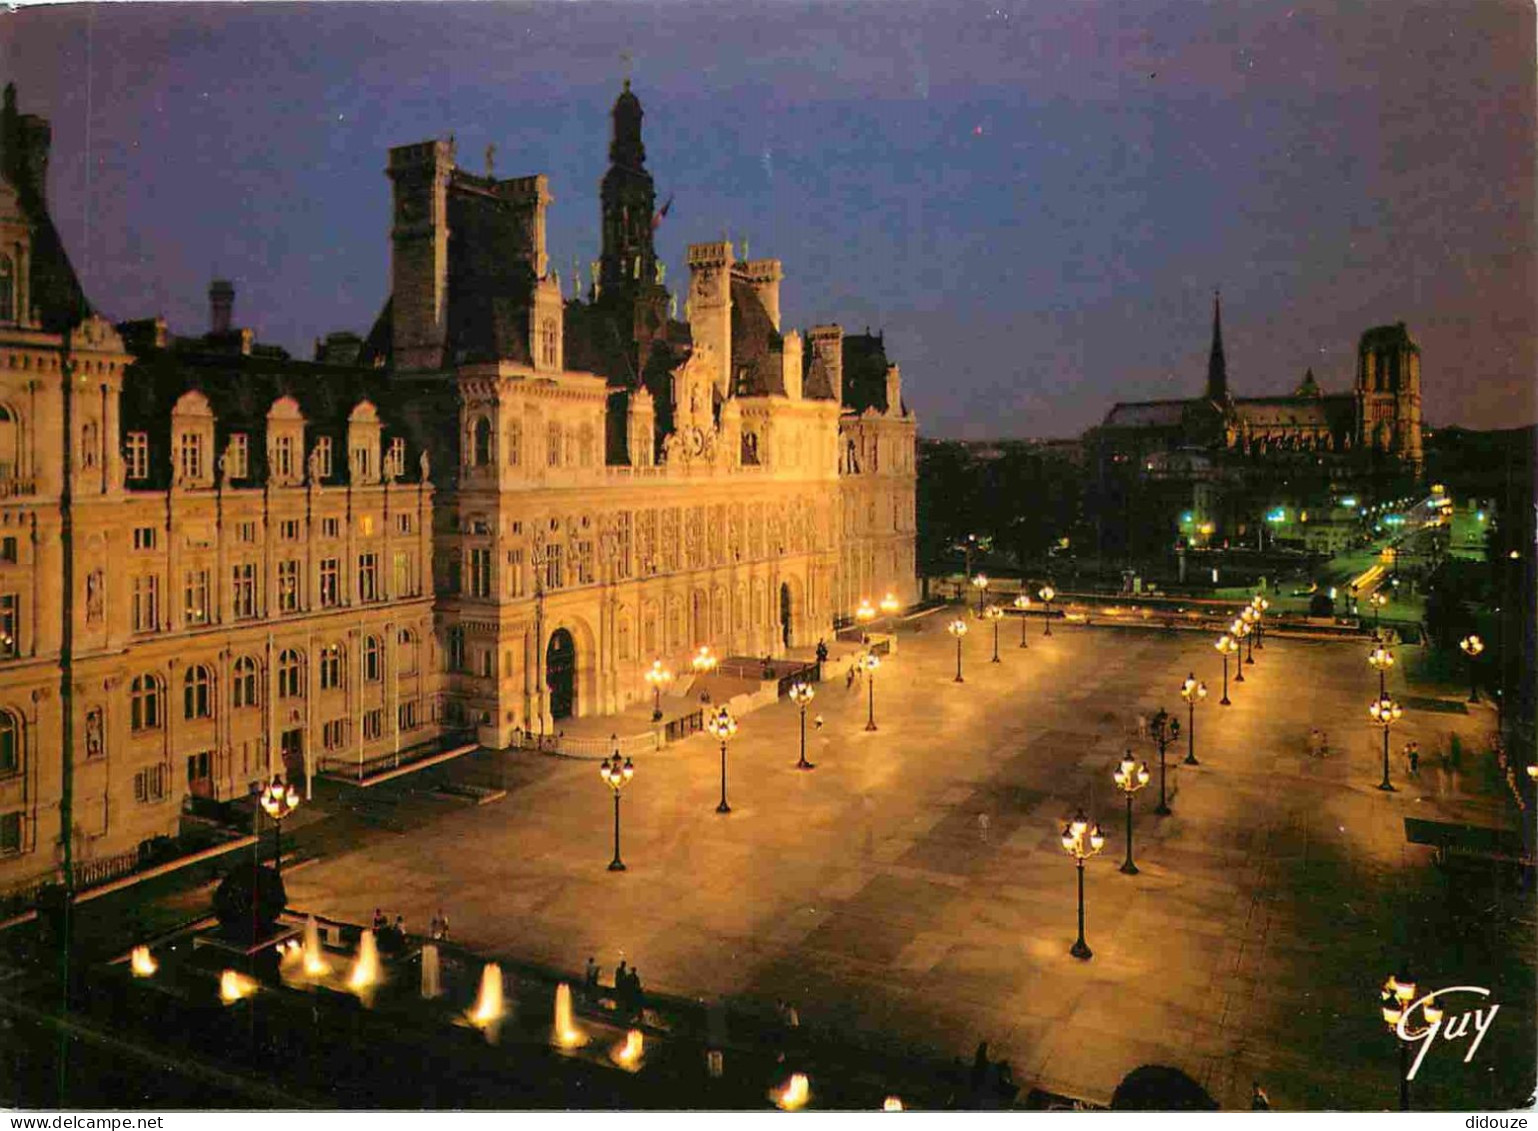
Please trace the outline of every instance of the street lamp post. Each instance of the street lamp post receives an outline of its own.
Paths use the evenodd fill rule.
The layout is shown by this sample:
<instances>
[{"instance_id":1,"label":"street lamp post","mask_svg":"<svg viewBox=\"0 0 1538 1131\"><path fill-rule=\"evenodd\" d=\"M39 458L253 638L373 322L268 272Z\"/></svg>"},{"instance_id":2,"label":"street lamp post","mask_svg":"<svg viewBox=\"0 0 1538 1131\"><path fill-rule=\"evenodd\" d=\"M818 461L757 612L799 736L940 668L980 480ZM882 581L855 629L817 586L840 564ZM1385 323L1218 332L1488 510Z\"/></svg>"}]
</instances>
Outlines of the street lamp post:
<instances>
[{"instance_id":1,"label":"street lamp post","mask_svg":"<svg viewBox=\"0 0 1538 1131\"><path fill-rule=\"evenodd\" d=\"M296 809L300 803L299 793L292 783L285 784L281 774L275 774L260 792L260 805L273 821L275 837L275 852L274 863L277 874L281 876L281 821Z\"/></svg>"},{"instance_id":2,"label":"street lamp post","mask_svg":"<svg viewBox=\"0 0 1538 1131\"><path fill-rule=\"evenodd\" d=\"M1259 611L1251 605L1244 608L1241 613L1241 618L1245 625L1248 642L1246 663L1253 665L1255 663L1254 658L1255 637L1258 635Z\"/></svg>"},{"instance_id":3,"label":"street lamp post","mask_svg":"<svg viewBox=\"0 0 1538 1131\"><path fill-rule=\"evenodd\" d=\"M812 770L816 765L806 759L806 714L808 705L815 696L815 690L812 685L803 681L797 681L789 690L789 697L799 707L800 717L800 755L796 768L800 770Z\"/></svg>"},{"instance_id":4,"label":"street lamp post","mask_svg":"<svg viewBox=\"0 0 1538 1131\"><path fill-rule=\"evenodd\" d=\"M1485 646L1481 638L1476 634L1472 634L1460 640L1460 647L1467 657L1471 692L1469 699L1469 703L1478 703L1477 671L1475 663L1477 657L1485 650Z\"/></svg>"},{"instance_id":5,"label":"street lamp post","mask_svg":"<svg viewBox=\"0 0 1538 1131\"><path fill-rule=\"evenodd\" d=\"M862 638L868 639L868 631L871 621L876 617L876 611L868 598L862 598L854 614L855 621L861 626Z\"/></svg>"},{"instance_id":6,"label":"street lamp post","mask_svg":"<svg viewBox=\"0 0 1538 1131\"><path fill-rule=\"evenodd\" d=\"M1027 618L1026 614L1031 604L1030 598L1022 591L1013 602L1014 606L1020 613L1021 634L1019 648L1028 648L1027 637Z\"/></svg>"},{"instance_id":7,"label":"street lamp post","mask_svg":"<svg viewBox=\"0 0 1538 1131\"><path fill-rule=\"evenodd\" d=\"M1003 608L996 604L990 604L985 609L983 614L985 618L993 623L993 648L992 663L1000 663L999 648L999 637L1000 623L1004 615Z\"/></svg>"},{"instance_id":8,"label":"street lamp post","mask_svg":"<svg viewBox=\"0 0 1538 1131\"><path fill-rule=\"evenodd\" d=\"M1161 707L1150 722L1150 735L1158 747L1160 772L1160 801L1154 812L1162 816L1168 815L1172 812L1167 803L1166 788L1166 752L1168 745L1178 738L1181 729L1178 719L1172 717Z\"/></svg>"},{"instance_id":9,"label":"street lamp post","mask_svg":"<svg viewBox=\"0 0 1538 1131\"><path fill-rule=\"evenodd\" d=\"M731 813L727 798L727 753L728 741L737 733L738 725L727 706L723 704L716 712L712 713L706 724L706 728L720 743L721 773L721 797L715 812L722 814Z\"/></svg>"},{"instance_id":10,"label":"street lamp post","mask_svg":"<svg viewBox=\"0 0 1538 1131\"><path fill-rule=\"evenodd\" d=\"M1043 586L1039 591L1038 595L1046 607L1045 612L1045 623L1044 636L1051 636L1051 604L1056 595L1055 589L1049 584Z\"/></svg>"},{"instance_id":11,"label":"street lamp post","mask_svg":"<svg viewBox=\"0 0 1538 1131\"><path fill-rule=\"evenodd\" d=\"M1075 859L1078 876L1078 936L1070 951L1071 955L1085 961L1092 957L1092 952L1085 940L1084 933L1085 906L1084 893L1084 863L1086 858L1100 852L1104 845L1104 836L1098 823L1091 826L1081 808L1071 821L1065 825L1061 834L1061 842L1065 851Z\"/></svg>"},{"instance_id":12,"label":"street lamp post","mask_svg":"<svg viewBox=\"0 0 1538 1131\"><path fill-rule=\"evenodd\" d=\"M990 582L986 575L979 573L971 579L971 583L977 591L978 599L977 615L981 617L983 613L984 601L985 594Z\"/></svg>"},{"instance_id":13,"label":"street lamp post","mask_svg":"<svg viewBox=\"0 0 1538 1131\"><path fill-rule=\"evenodd\" d=\"M1247 624L1240 618L1235 618L1231 623L1228 630L1229 634L1235 643L1235 670L1234 683L1240 683L1245 682L1242 653L1243 643L1249 632Z\"/></svg>"},{"instance_id":14,"label":"street lamp post","mask_svg":"<svg viewBox=\"0 0 1538 1131\"><path fill-rule=\"evenodd\" d=\"M1125 874L1136 875L1139 871L1133 860L1133 795L1149 783L1150 772L1146 762L1136 763L1129 749L1113 774L1115 785L1125 793L1126 802L1127 853L1125 861L1119 870Z\"/></svg>"},{"instance_id":15,"label":"street lamp post","mask_svg":"<svg viewBox=\"0 0 1538 1131\"><path fill-rule=\"evenodd\" d=\"M1368 654L1367 661L1371 667L1378 672L1380 681L1379 692L1381 698L1386 695L1386 671L1394 665L1395 659L1393 652L1380 643Z\"/></svg>"},{"instance_id":16,"label":"street lamp post","mask_svg":"<svg viewBox=\"0 0 1538 1131\"><path fill-rule=\"evenodd\" d=\"M1267 598L1258 594L1252 597L1251 604L1257 614L1255 625L1257 631L1256 648L1263 649L1264 641L1263 616L1268 611L1270 602Z\"/></svg>"},{"instance_id":17,"label":"street lamp post","mask_svg":"<svg viewBox=\"0 0 1538 1131\"><path fill-rule=\"evenodd\" d=\"M895 637L895 614L901 609L901 604L895 594L888 592L881 601L880 608L885 617L887 632Z\"/></svg>"},{"instance_id":18,"label":"street lamp post","mask_svg":"<svg viewBox=\"0 0 1538 1131\"><path fill-rule=\"evenodd\" d=\"M880 665L880 658L872 651L867 651L859 662L865 673L868 692L868 717L865 729L867 732L878 730L874 718L874 688L875 674Z\"/></svg>"},{"instance_id":19,"label":"street lamp post","mask_svg":"<svg viewBox=\"0 0 1538 1131\"><path fill-rule=\"evenodd\" d=\"M1392 792L1396 788L1390 783L1389 743L1390 727L1402 717L1402 707L1388 696L1383 696L1369 705L1368 711L1373 723L1382 728L1383 735L1382 750L1383 779L1378 788L1383 791Z\"/></svg>"},{"instance_id":20,"label":"street lamp post","mask_svg":"<svg viewBox=\"0 0 1538 1131\"><path fill-rule=\"evenodd\" d=\"M1374 619L1374 635L1377 636L1379 631L1381 610L1388 602L1388 597L1380 591L1374 591L1368 598L1373 607Z\"/></svg>"},{"instance_id":21,"label":"street lamp post","mask_svg":"<svg viewBox=\"0 0 1538 1131\"><path fill-rule=\"evenodd\" d=\"M947 624L947 630L956 640L956 673L953 682L964 682L962 666L962 641L968 630L968 626L964 619L959 618Z\"/></svg>"},{"instance_id":22,"label":"street lamp post","mask_svg":"<svg viewBox=\"0 0 1538 1131\"><path fill-rule=\"evenodd\" d=\"M651 721L658 722L664 717L660 704L660 697L663 687L672 680L673 676L671 672L660 659L654 659L652 666L644 674L644 680L653 687L654 695L654 708Z\"/></svg>"},{"instance_id":23,"label":"street lamp post","mask_svg":"<svg viewBox=\"0 0 1538 1131\"><path fill-rule=\"evenodd\" d=\"M600 776L612 791L614 804L614 856L607 869L611 871L626 871L626 865L622 862L620 852L620 798L622 789L629 783L635 773L632 761L627 756L622 763L619 752L617 748L610 758L600 763Z\"/></svg>"},{"instance_id":24,"label":"street lamp post","mask_svg":"<svg viewBox=\"0 0 1538 1131\"><path fill-rule=\"evenodd\" d=\"M1192 672L1183 683L1180 692L1188 704L1188 723L1187 727L1188 743L1188 752L1183 764L1200 765L1194 753L1194 711L1197 704L1205 699L1208 693L1204 683L1196 680Z\"/></svg>"},{"instance_id":25,"label":"street lamp post","mask_svg":"<svg viewBox=\"0 0 1538 1131\"><path fill-rule=\"evenodd\" d=\"M1390 974L1381 991L1381 1008L1382 1018L1392 1034L1398 1039L1399 1051L1398 1077L1401 1111L1410 1111L1409 1053L1410 1045L1428 1037L1429 1026L1434 1026L1443 1018L1443 1011L1431 1000L1424 1001L1421 1008L1423 1018L1428 1027L1416 1032L1409 1032L1408 1010L1417 997L1417 988L1413 979Z\"/></svg>"},{"instance_id":26,"label":"street lamp post","mask_svg":"<svg viewBox=\"0 0 1538 1131\"><path fill-rule=\"evenodd\" d=\"M713 653L709 645L701 645L697 653L691 659L691 666L697 675L702 676L708 675L715 670L719 663L718 659Z\"/></svg>"},{"instance_id":27,"label":"street lamp post","mask_svg":"<svg viewBox=\"0 0 1538 1131\"><path fill-rule=\"evenodd\" d=\"M1219 703L1224 706L1230 706L1231 702L1228 695L1228 657L1238 650L1238 645L1229 634L1222 634L1214 645L1223 657L1223 693Z\"/></svg>"}]
</instances>

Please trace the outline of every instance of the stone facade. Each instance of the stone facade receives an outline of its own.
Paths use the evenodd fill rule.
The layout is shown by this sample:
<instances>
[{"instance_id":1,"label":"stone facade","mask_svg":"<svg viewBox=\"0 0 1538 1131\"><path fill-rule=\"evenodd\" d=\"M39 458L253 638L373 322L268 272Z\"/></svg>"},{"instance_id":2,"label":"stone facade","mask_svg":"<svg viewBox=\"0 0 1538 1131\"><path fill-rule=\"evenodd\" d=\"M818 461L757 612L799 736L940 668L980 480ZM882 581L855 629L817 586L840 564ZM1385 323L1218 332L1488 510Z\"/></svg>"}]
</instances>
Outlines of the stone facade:
<instances>
[{"instance_id":1,"label":"stone facade","mask_svg":"<svg viewBox=\"0 0 1538 1131\"><path fill-rule=\"evenodd\" d=\"M89 310L42 197L48 125L4 104L0 243L0 891L59 873L66 828L75 862L112 857L176 829L185 807L240 797L270 773L351 775L461 733L497 748L576 716L614 712L650 693L641 673L658 657L679 668L704 643L721 655L777 656L813 644L864 598L914 601L914 420L880 338L829 327L781 332L778 260L736 262L730 242L691 246L687 319L678 320L652 247L655 199L640 140L641 106L627 88L615 106L611 169L601 197L605 250L585 296L565 297L545 247L546 178L478 176L458 169L452 141L392 149L387 170L394 192L390 296L368 337L323 336L314 362L296 361L234 324L235 287L213 283L208 334L176 338L160 318L112 326Z\"/></svg>"}]
</instances>

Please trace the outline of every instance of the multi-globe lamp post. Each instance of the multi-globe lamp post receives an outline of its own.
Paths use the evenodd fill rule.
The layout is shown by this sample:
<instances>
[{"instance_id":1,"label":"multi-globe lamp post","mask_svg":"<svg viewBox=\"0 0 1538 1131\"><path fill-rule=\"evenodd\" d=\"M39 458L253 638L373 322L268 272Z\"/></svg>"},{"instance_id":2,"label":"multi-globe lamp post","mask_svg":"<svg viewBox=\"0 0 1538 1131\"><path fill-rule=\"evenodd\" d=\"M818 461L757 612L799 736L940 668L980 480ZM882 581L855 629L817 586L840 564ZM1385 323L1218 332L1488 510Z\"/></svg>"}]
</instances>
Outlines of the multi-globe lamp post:
<instances>
[{"instance_id":1,"label":"multi-globe lamp post","mask_svg":"<svg viewBox=\"0 0 1538 1131\"><path fill-rule=\"evenodd\" d=\"M1409 1053L1410 1045L1427 1037L1430 1026L1436 1025L1443 1018L1443 1011L1431 1000L1425 1000L1421 1005L1422 1016L1428 1028L1414 1033L1408 1030L1410 1008L1416 1000L1417 986L1412 979L1391 973L1381 990L1381 1008L1382 1018L1392 1034L1397 1038L1399 1047L1399 1069L1398 1074L1401 1111L1410 1111L1410 1067Z\"/></svg>"},{"instance_id":2,"label":"multi-globe lamp post","mask_svg":"<svg viewBox=\"0 0 1538 1131\"><path fill-rule=\"evenodd\" d=\"M1037 594L1045 606L1044 619L1045 627L1043 636L1051 636L1051 618L1052 614L1051 605L1056 596L1056 590L1049 584L1042 587Z\"/></svg>"},{"instance_id":3,"label":"multi-globe lamp post","mask_svg":"<svg viewBox=\"0 0 1538 1131\"><path fill-rule=\"evenodd\" d=\"M1402 707L1395 701L1385 695L1369 705L1368 712L1373 724L1382 728L1383 737L1382 750L1383 779L1377 788L1388 793L1396 790L1391 783L1389 753L1390 742L1389 735L1391 726L1400 720L1403 714Z\"/></svg>"},{"instance_id":4,"label":"multi-globe lamp post","mask_svg":"<svg viewBox=\"0 0 1538 1131\"><path fill-rule=\"evenodd\" d=\"M1257 637L1254 647L1264 649L1264 637L1263 618L1270 605L1269 600L1262 595L1258 594L1252 597L1251 604L1257 614L1255 625L1257 632Z\"/></svg>"},{"instance_id":5,"label":"multi-globe lamp post","mask_svg":"<svg viewBox=\"0 0 1538 1131\"><path fill-rule=\"evenodd\" d=\"M950 622L947 626L947 631L956 639L956 672L953 682L964 682L962 663L962 642L969 629L965 619L958 618Z\"/></svg>"},{"instance_id":6,"label":"multi-globe lamp post","mask_svg":"<svg viewBox=\"0 0 1538 1131\"><path fill-rule=\"evenodd\" d=\"M1021 634L1019 648L1028 648L1027 637L1027 613L1031 606L1030 598L1022 591L1015 599L1013 604L1020 614Z\"/></svg>"},{"instance_id":7,"label":"multi-globe lamp post","mask_svg":"<svg viewBox=\"0 0 1538 1131\"><path fill-rule=\"evenodd\" d=\"M970 580L972 585L977 591L977 614L980 618L983 612L985 595L990 583L989 579L986 575L979 573Z\"/></svg>"},{"instance_id":8,"label":"multi-globe lamp post","mask_svg":"<svg viewBox=\"0 0 1538 1131\"><path fill-rule=\"evenodd\" d=\"M1200 765L1194 753L1194 714L1196 705L1207 697L1208 693L1204 683L1196 680L1192 672L1181 685L1180 694L1188 705L1188 722L1187 726L1188 744L1188 752L1183 764L1195 766Z\"/></svg>"},{"instance_id":9,"label":"multi-globe lamp post","mask_svg":"<svg viewBox=\"0 0 1538 1131\"><path fill-rule=\"evenodd\" d=\"M664 686L673 679L673 674L663 663L661 659L654 659L653 664L645 671L644 676L645 681L652 686L654 694L654 709L652 715L652 722L662 721L663 715L660 703L660 697Z\"/></svg>"},{"instance_id":10,"label":"multi-globe lamp post","mask_svg":"<svg viewBox=\"0 0 1538 1131\"><path fill-rule=\"evenodd\" d=\"M1085 905L1084 880L1084 863L1087 858L1099 853L1103 849L1105 841L1104 835L1098 823L1091 825L1081 808L1064 827L1061 834L1061 843L1065 852L1075 859L1078 878L1078 936L1070 951L1071 955L1085 961L1092 957L1092 952L1086 942L1084 935Z\"/></svg>"},{"instance_id":11,"label":"multi-globe lamp post","mask_svg":"<svg viewBox=\"0 0 1538 1131\"><path fill-rule=\"evenodd\" d=\"M725 814L732 812L727 800L727 754L728 742L737 733L738 725L727 706L723 704L719 709L711 714L706 722L706 730L720 742L721 786L721 797L715 812Z\"/></svg>"},{"instance_id":12,"label":"multi-globe lamp post","mask_svg":"<svg viewBox=\"0 0 1538 1131\"><path fill-rule=\"evenodd\" d=\"M634 765L628 756L622 760L617 748L610 757L600 763L600 775L605 784L612 790L614 806L613 839L614 843L614 856L607 868L611 871L625 871L626 867L621 858L620 849L620 798L622 790L634 776Z\"/></svg>"},{"instance_id":13,"label":"multi-globe lamp post","mask_svg":"<svg viewBox=\"0 0 1538 1131\"><path fill-rule=\"evenodd\" d=\"M880 660L874 651L867 651L858 662L865 675L868 693L868 716L866 725L864 729L869 732L878 729L874 719L874 685L876 673L880 666Z\"/></svg>"},{"instance_id":14,"label":"multi-globe lamp post","mask_svg":"<svg viewBox=\"0 0 1538 1131\"><path fill-rule=\"evenodd\" d=\"M993 653L991 663L1000 663L999 646L999 634L1001 621L1004 616L1004 611L1002 607L996 604L990 604L984 609L983 617L993 623Z\"/></svg>"},{"instance_id":15,"label":"multi-globe lamp post","mask_svg":"<svg viewBox=\"0 0 1538 1131\"><path fill-rule=\"evenodd\" d=\"M808 761L806 755L806 714L808 706L815 696L816 692L812 685L803 681L798 681L791 686L788 693L791 700L798 706L800 714L800 756L795 768L799 770L812 770L816 765Z\"/></svg>"},{"instance_id":16,"label":"multi-globe lamp post","mask_svg":"<svg viewBox=\"0 0 1538 1131\"><path fill-rule=\"evenodd\" d=\"M1178 738L1181 728L1179 721L1161 707L1150 721L1150 736L1156 744L1159 752L1160 784L1160 800L1155 812L1161 816L1168 815L1172 812L1167 802L1166 787L1166 748Z\"/></svg>"},{"instance_id":17,"label":"multi-globe lamp post","mask_svg":"<svg viewBox=\"0 0 1538 1131\"><path fill-rule=\"evenodd\" d=\"M300 805L300 796L294 784L284 782L281 774L276 774L262 787L259 797L260 806L273 822L275 839L274 863L277 874L281 877L281 822Z\"/></svg>"},{"instance_id":18,"label":"multi-globe lamp post","mask_svg":"<svg viewBox=\"0 0 1538 1131\"><path fill-rule=\"evenodd\" d=\"M1388 604L1388 596L1380 591L1374 591L1369 597L1369 602L1373 606L1374 622L1374 634L1377 635L1380 625L1380 616L1382 608Z\"/></svg>"},{"instance_id":19,"label":"multi-globe lamp post","mask_svg":"<svg viewBox=\"0 0 1538 1131\"><path fill-rule=\"evenodd\" d=\"M876 610L872 605L868 598L862 598L854 614L854 618L861 627L862 636L866 636L870 625L876 615Z\"/></svg>"},{"instance_id":20,"label":"multi-globe lamp post","mask_svg":"<svg viewBox=\"0 0 1538 1131\"><path fill-rule=\"evenodd\" d=\"M1136 875L1139 871L1133 859L1133 795L1149 783L1151 776L1147 763L1134 761L1129 749L1113 774L1116 786L1124 792L1126 800L1126 821L1127 843L1126 858L1119 870L1125 874Z\"/></svg>"},{"instance_id":21,"label":"multi-globe lamp post","mask_svg":"<svg viewBox=\"0 0 1538 1131\"><path fill-rule=\"evenodd\" d=\"M1459 646L1467 658L1471 693L1468 702L1473 703L1479 703L1476 662L1477 657L1485 650L1485 646L1481 638L1476 634L1472 634L1461 639Z\"/></svg>"},{"instance_id":22,"label":"multi-globe lamp post","mask_svg":"<svg viewBox=\"0 0 1538 1131\"><path fill-rule=\"evenodd\" d=\"M1229 626L1228 633L1235 643L1235 668L1234 683L1241 683L1246 681L1243 671L1243 643L1249 632L1248 624L1241 618L1236 617Z\"/></svg>"},{"instance_id":23,"label":"multi-globe lamp post","mask_svg":"<svg viewBox=\"0 0 1538 1131\"><path fill-rule=\"evenodd\" d=\"M1232 705L1228 693L1228 665L1229 657L1238 651L1238 645L1231 636L1225 633L1216 641L1214 647L1223 656L1223 694L1218 704L1225 706Z\"/></svg>"},{"instance_id":24,"label":"multi-globe lamp post","mask_svg":"<svg viewBox=\"0 0 1538 1131\"><path fill-rule=\"evenodd\" d=\"M691 666L697 676L705 676L714 671L718 665L718 659L713 653L709 645L701 645L698 651L691 659Z\"/></svg>"},{"instance_id":25,"label":"multi-globe lamp post","mask_svg":"<svg viewBox=\"0 0 1538 1131\"><path fill-rule=\"evenodd\" d=\"M895 635L895 616L902 606L895 594L888 592L881 601L880 608L887 622L886 627L888 633Z\"/></svg>"},{"instance_id":26,"label":"multi-globe lamp post","mask_svg":"<svg viewBox=\"0 0 1538 1131\"><path fill-rule=\"evenodd\" d=\"M1367 663L1379 674L1379 694L1382 699L1386 694L1386 672L1394 666L1395 658L1392 651L1380 643L1375 646L1369 653L1367 657Z\"/></svg>"},{"instance_id":27,"label":"multi-globe lamp post","mask_svg":"<svg viewBox=\"0 0 1538 1131\"><path fill-rule=\"evenodd\" d=\"M1245 635L1248 641L1246 664L1255 664L1254 656L1255 638L1258 634L1258 627L1260 616L1260 612L1251 605L1245 607L1241 613L1241 618L1245 626Z\"/></svg>"}]
</instances>

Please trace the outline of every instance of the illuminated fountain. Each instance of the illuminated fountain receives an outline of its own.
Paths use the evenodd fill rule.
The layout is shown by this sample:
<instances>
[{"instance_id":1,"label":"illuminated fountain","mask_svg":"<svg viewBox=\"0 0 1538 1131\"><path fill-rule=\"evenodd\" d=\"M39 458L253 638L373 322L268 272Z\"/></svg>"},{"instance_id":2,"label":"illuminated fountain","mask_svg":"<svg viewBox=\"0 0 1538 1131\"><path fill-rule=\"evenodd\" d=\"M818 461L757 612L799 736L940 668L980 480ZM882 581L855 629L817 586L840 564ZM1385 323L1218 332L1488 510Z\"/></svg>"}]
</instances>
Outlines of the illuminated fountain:
<instances>
[{"instance_id":1,"label":"illuminated fountain","mask_svg":"<svg viewBox=\"0 0 1538 1131\"><path fill-rule=\"evenodd\" d=\"M554 1005L553 1041L559 1047L565 1049L574 1049L588 1044L588 1036L574 1025L573 1018L571 992L569 984L562 982L557 986Z\"/></svg>"},{"instance_id":2,"label":"illuminated fountain","mask_svg":"<svg viewBox=\"0 0 1538 1131\"><path fill-rule=\"evenodd\" d=\"M770 1092L770 1098L781 1110L794 1111L805 1106L810 1097L809 1079L802 1073L794 1073L783 1087Z\"/></svg>"},{"instance_id":3,"label":"illuminated fountain","mask_svg":"<svg viewBox=\"0 0 1538 1131\"><path fill-rule=\"evenodd\" d=\"M895 1095L889 1095L884 1099L882 1111L887 1112L900 1112L905 1110L904 1106L900 1098Z\"/></svg>"},{"instance_id":4,"label":"illuminated fountain","mask_svg":"<svg viewBox=\"0 0 1538 1131\"><path fill-rule=\"evenodd\" d=\"M644 1052L644 1038L642 1032L631 1028L623 1042L616 1045L610 1050L610 1058L619 1066L633 1072L639 1069Z\"/></svg>"},{"instance_id":5,"label":"illuminated fountain","mask_svg":"<svg viewBox=\"0 0 1538 1131\"><path fill-rule=\"evenodd\" d=\"M220 988L220 998L227 1004L232 1004L254 993L258 985L254 980L232 969L226 969L221 973Z\"/></svg>"},{"instance_id":6,"label":"illuminated fountain","mask_svg":"<svg viewBox=\"0 0 1538 1131\"><path fill-rule=\"evenodd\" d=\"M306 918L303 937L303 971L305 976L313 980L317 980L327 975L330 971L329 965L326 961L319 939L318 925L313 915Z\"/></svg>"},{"instance_id":7,"label":"illuminated fountain","mask_svg":"<svg viewBox=\"0 0 1538 1131\"><path fill-rule=\"evenodd\" d=\"M421 997L429 1000L437 998L442 993L440 959L438 948L435 943L425 943L421 950Z\"/></svg>"},{"instance_id":8,"label":"illuminated fountain","mask_svg":"<svg viewBox=\"0 0 1538 1131\"><path fill-rule=\"evenodd\" d=\"M132 948L130 963L133 976L139 978L151 977L158 970L158 964L151 954L148 946L140 945Z\"/></svg>"},{"instance_id":9,"label":"illuminated fountain","mask_svg":"<svg viewBox=\"0 0 1538 1131\"><path fill-rule=\"evenodd\" d=\"M348 981L348 988L366 1002L372 997L372 993L380 979L380 967L375 933L370 929L364 929L360 937L358 949Z\"/></svg>"},{"instance_id":10,"label":"illuminated fountain","mask_svg":"<svg viewBox=\"0 0 1538 1131\"><path fill-rule=\"evenodd\" d=\"M484 968L476 1004L466 1017L470 1025L483 1031L489 1040L495 1040L501 1021L505 1014L502 971L496 963L487 963Z\"/></svg>"}]
</instances>

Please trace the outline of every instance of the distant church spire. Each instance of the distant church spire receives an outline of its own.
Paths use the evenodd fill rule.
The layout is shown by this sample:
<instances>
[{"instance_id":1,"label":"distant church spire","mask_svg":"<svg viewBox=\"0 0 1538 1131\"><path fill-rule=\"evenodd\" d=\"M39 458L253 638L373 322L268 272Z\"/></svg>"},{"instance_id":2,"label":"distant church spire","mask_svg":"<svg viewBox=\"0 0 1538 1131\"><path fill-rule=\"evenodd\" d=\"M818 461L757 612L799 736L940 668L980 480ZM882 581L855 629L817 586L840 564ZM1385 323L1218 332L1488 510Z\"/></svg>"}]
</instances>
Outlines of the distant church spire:
<instances>
[{"instance_id":1,"label":"distant church spire","mask_svg":"<svg viewBox=\"0 0 1538 1131\"><path fill-rule=\"evenodd\" d=\"M655 191L652 177L645 167L645 151L642 139L643 108L627 80L611 111L612 129L609 151L610 165L601 184L602 241L600 281L602 291L612 297L633 291L636 280L652 281L655 274L655 253L653 239L653 219L656 212Z\"/></svg>"},{"instance_id":2,"label":"distant church spire","mask_svg":"<svg viewBox=\"0 0 1538 1131\"><path fill-rule=\"evenodd\" d=\"M1221 320L1220 293L1215 290L1214 297L1214 315L1212 341L1208 372L1206 397L1211 401L1226 401L1229 395L1227 383L1226 364L1221 333Z\"/></svg>"}]
</instances>

